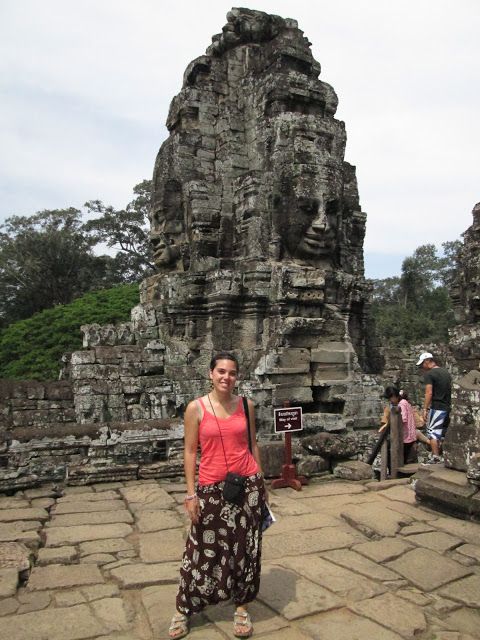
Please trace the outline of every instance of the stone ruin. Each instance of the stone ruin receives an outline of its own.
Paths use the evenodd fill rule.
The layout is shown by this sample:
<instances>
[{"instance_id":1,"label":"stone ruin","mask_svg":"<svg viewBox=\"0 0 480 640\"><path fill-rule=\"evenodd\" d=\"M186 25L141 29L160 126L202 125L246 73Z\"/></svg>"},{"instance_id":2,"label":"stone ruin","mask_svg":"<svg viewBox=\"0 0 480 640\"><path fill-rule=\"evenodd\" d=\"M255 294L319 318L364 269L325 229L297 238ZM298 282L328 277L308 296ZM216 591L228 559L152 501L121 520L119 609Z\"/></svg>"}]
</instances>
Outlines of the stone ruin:
<instances>
[{"instance_id":1,"label":"stone ruin","mask_svg":"<svg viewBox=\"0 0 480 640\"><path fill-rule=\"evenodd\" d=\"M172 461L178 454L182 412L189 399L206 391L209 359L216 350L234 350L241 358L240 392L251 397L257 406L258 428L263 440L272 435L273 409L287 401L303 407L306 432L357 433L355 452L368 448L373 438L368 431L381 411L380 389L373 374L379 359L369 338L368 303L370 288L364 277L363 251L366 217L360 206L354 166L345 161L346 125L335 118L338 99L331 85L319 79L320 64L313 58L309 41L293 20L246 9L232 9L221 34L214 36L205 54L188 64L180 93L172 100L167 120L169 135L159 151L154 168L151 231L157 272L141 284L141 304L133 310L131 322L115 326L83 326L84 351L73 353L65 375L73 389L70 401L77 424L90 433L70 437L68 457L62 444L57 460L67 460L69 480L83 482L116 477L114 473L148 474L174 472ZM23 398L3 397L4 415L10 427L3 467L17 445L29 449L27 431L37 423L33 419L25 425L21 405L32 405L26 391ZM19 464L24 477L32 476L31 460L25 452L9 480L17 482ZM46 457L56 445L37 429L34 439ZM61 476L63 466L51 463L50 474ZM72 427L63 423L60 433L72 434Z\"/></svg>"}]
</instances>

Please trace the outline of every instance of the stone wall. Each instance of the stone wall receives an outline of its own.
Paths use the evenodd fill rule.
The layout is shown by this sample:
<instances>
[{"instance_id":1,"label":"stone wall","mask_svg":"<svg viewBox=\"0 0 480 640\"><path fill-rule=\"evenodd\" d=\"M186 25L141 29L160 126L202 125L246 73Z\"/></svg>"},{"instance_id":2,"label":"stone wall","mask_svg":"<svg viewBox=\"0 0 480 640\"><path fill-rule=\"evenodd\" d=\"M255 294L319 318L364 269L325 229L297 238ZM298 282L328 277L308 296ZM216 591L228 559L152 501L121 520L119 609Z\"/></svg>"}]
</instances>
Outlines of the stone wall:
<instances>
[{"instance_id":1,"label":"stone wall","mask_svg":"<svg viewBox=\"0 0 480 640\"><path fill-rule=\"evenodd\" d=\"M48 382L0 380L0 437L7 438L10 430L17 427L32 427L32 434L48 429L48 425L57 423L69 426L75 424L76 420L74 408L72 384L68 381Z\"/></svg>"}]
</instances>

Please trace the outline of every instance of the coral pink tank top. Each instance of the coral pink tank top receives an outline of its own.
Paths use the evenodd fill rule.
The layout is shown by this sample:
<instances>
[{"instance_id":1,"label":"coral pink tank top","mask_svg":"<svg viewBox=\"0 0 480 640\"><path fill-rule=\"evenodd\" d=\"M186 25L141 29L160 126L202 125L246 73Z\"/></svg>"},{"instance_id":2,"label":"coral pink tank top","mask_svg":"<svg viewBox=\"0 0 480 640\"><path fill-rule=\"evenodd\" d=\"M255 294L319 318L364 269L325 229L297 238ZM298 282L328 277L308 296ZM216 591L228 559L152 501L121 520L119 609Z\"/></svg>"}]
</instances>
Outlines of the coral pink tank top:
<instances>
[{"instance_id":1,"label":"coral pink tank top","mask_svg":"<svg viewBox=\"0 0 480 640\"><path fill-rule=\"evenodd\" d=\"M246 476L255 475L258 471L258 466L249 449L248 444L247 422L243 407L242 398L239 398L238 404L234 413L226 418L215 417L206 407L204 403L200 397L199 401L203 411L203 417L199 426L199 440L201 451L199 470L199 484L204 485L216 483L225 479L227 472L227 462L229 471ZM225 456L222 446L222 440L225 451Z\"/></svg>"}]
</instances>

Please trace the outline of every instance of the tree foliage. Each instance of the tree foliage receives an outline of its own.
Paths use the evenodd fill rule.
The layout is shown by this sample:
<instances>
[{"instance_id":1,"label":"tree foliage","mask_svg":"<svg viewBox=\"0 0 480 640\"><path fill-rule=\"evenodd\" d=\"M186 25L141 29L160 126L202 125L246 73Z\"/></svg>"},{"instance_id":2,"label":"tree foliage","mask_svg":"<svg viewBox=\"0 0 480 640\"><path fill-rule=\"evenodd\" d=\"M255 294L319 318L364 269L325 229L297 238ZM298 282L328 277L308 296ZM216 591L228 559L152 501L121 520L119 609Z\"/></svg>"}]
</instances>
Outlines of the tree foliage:
<instances>
[{"instance_id":1,"label":"tree foliage","mask_svg":"<svg viewBox=\"0 0 480 640\"><path fill-rule=\"evenodd\" d=\"M89 213L100 214L100 217L88 221L85 225L85 230L89 233L93 234L97 241L106 243L108 247L113 248L117 251L115 258L115 268L122 274L125 282L136 282L153 272L153 256L149 238L148 220L151 203L151 197L152 181L145 180L134 187L135 198L122 210L116 210L111 206L106 206L99 200L88 201L85 205Z\"/></svg>"},{"instance_id":2,"label":"tree foliage","mask_svg":"<svg viewBox=\"0 0 480 640\"><path fill-rule=\"evenodd\" d=\"M46 210L29 217L12 216L0 228L0 322L4 325L15 320L29 317L34 313L58 304L65 304L88 290L112 285L109 264L112 259L107 256L95 256L92 250L96 240L84 233L80 210L72 208L60 210Z\"/></svg>"},{"instance_id":3,"label":"tree foliage","mask_svg":"<svg viewBox=\"0 0 480 640\"><path fill-rule=\"evenodd\" d=\"M138 284L127 284L112 288L88 293L67 305L58 305L35 314L30 318L13 323L0 332L0 378L51 380L57 379L61 365L61 359L64 354L81 348L82 344L80 325L93 323L106 324L130 320L130 311L139 301Z\"/></svg>"},{"instance_id":4,"label":"tree foliage","mask_svg":"<svg viewBox=\"0 0 480 640\"><path fill-rule=\"evenodd\" d=\"M414 253L403 261L400 277L392 277L374 281L374 293L372 311L380 338L386 344L393 346L402 346L422 342L446 342L448 338L448 329L454 323L453 312L448 290L454 279L457 266L456 257L462 244L459 240L442 244L443 255L438 255L436 247L432 244L423 245L417 248Z\"/></svg>"},{"instance_id":5,"label":"tree foliage","mask_svg":"<svg viewBox=\"0 0 480 640\"><path fill-rule=\"evenodd\" d=\"M41 211L29 217L11 216L0 227L0 328L17 320L27 318L40 311L61 304L66 304L86 292L111 287L117 284L139 281L152 271L151 249L148 240L148 215L151 198L151 182L146 180L134 187L135 197L124 210L116 211L113 207L103 205L100 200L90 201L85 205L89 213L102 214L97 218L85 223L82 219L82 212L74 208ZM95 251L101 243L115 249L116 255L97 255Z\"/></svg>"}]
</instances>

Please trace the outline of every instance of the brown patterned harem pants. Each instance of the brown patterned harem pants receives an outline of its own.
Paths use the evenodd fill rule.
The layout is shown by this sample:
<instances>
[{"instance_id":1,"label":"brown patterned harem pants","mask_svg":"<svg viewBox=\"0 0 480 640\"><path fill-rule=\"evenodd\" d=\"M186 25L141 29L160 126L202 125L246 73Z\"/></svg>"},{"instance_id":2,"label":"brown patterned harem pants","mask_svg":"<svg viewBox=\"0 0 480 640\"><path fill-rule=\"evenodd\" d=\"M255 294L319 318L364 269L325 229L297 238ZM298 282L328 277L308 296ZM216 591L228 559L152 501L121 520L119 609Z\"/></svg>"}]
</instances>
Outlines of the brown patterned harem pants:
<instances>
[{"instance_id":1,"label":"brown patterned harem pants","mask_svg":"<svg viewBox=\"0 0 480 640\"><path fill-rule=\"evenodd\" d=\"M260 582L262 534L261 530L262 512L265 499L264 482L260 473L247 478L244 502L239 506L226 502L222 496L223 482L202 486L197 489L200 506L200 519L198 524L191 526L180 571L180 581L176 601L177 610L187 615L201 611L205 606L232 599L238 605L253 601L258 593Z\"/></svg>"}]
</instances>

